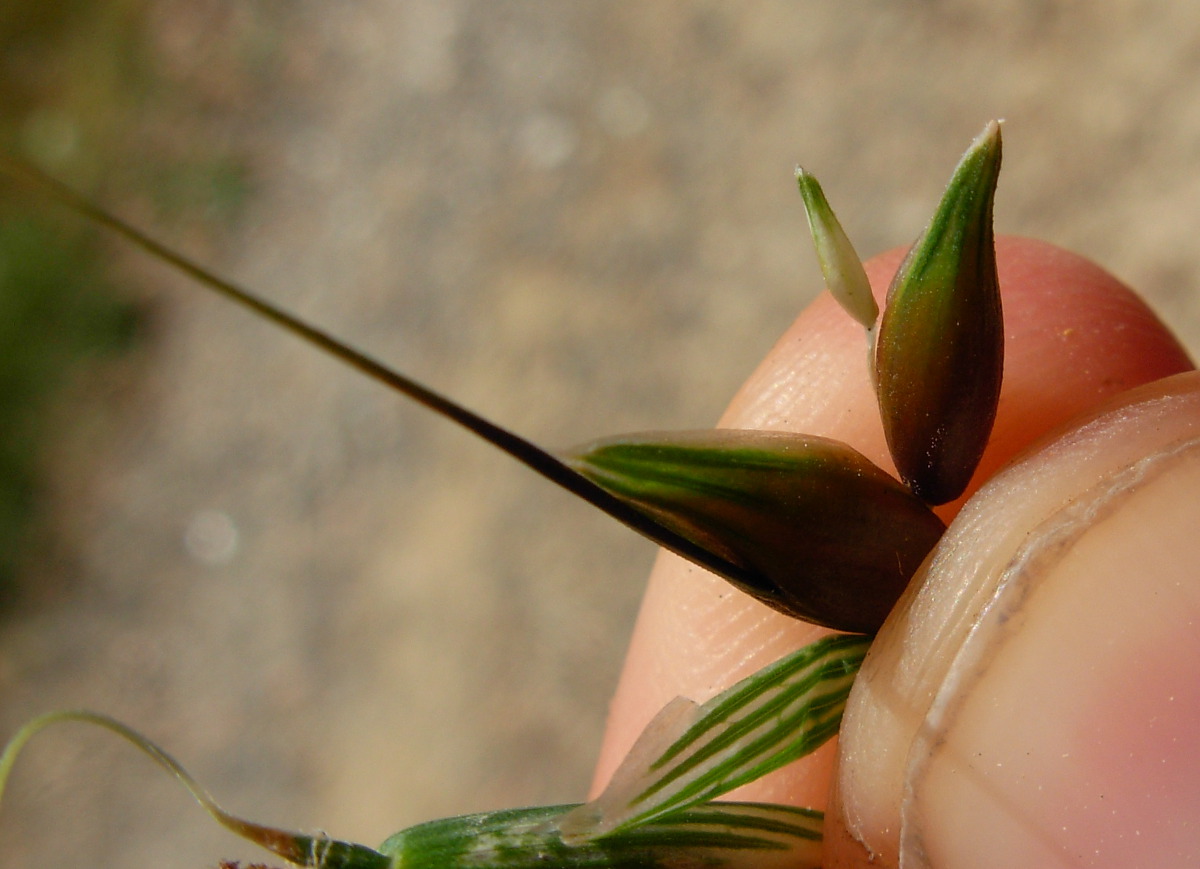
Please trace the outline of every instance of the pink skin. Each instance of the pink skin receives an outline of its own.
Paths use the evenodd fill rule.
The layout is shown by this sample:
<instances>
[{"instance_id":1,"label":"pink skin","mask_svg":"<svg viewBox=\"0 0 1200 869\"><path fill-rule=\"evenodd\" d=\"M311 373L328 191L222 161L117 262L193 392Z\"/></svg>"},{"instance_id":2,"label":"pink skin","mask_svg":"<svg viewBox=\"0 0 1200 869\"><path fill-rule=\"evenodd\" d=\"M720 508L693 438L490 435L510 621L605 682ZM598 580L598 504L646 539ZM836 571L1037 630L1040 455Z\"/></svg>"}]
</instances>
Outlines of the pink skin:
<instances>
[{"instance_id":1,"label":"pink skin","mask_svg":"<svg viewBox=\"0 0 1200 869\"><path fill-rule=\"evenodd\" d=\"M1135 389L1033 448L971 497L880 632L848 702L839 747L839 766L829 820L829 866L898 866L1191 866L1200 861L1195 812L1200 803L1200 743L1191 736L1200 712L1200 585L1196 581L1196 492L1200 487L1200 372L1191 371Z\"/></svg>"},{"instance_id":2,"label":"pink skin","mask_svg":"<svg viewBox=\"0 0 1200 869\"><path fill-rule=\"evenodd\" d=\"M1006 322L1006 369L996 427L968 496L1005 464L1044 435L1125 391L1193 367L1173 337L1131 292L1093 264L1047 244L1021 238L999 238L997 246ZM652 715L677 694L701 701L784 654L825 634L824 630L782 617L698 568L663 553L653 571L611 711L593 789L599 789ZM891 469L868 375L863 331L824 294L799 316L736 397L719 424L724 427L780 429L833 437L845 441L885 468ZM857 809L899 799L855 766L857 755L843 762L840 796L831 804L837 746L833 745L734 793L732 797L832 809L827 865L866 865L868 851L888 866L896 861L898 831L870 829L877 816ZM1113 756L1114 741L1091 747L1090 762L1127 770L1143 793L1147 768ZM881 296L903 253L894 250L866 263L877 296ZM1147 738L1180 740L1178 720L1164 717L1193 701L1181 696L1162 710L1162 722ZM1071 707L1093 715L1106 704L1102 681L1092 682ZM1136 653L1146 662L1173 659L1151 632ZM1181 544L1168 554L1179 564L1195 564L1198 555ZM971 832L986 840L987 813L970 815ZM1145 730L1136 716L1119 723L1131 741ZM865 738L886 744L892 733L867 729ZM965 498L938 510L948 520L958 513ZM881 656L874 670L885 677L894 662ZM1047 691L1060 718L1063 691ZM1110 794L1123 785L1119 776L1105 780ZM1178 791L1164 786L1153 792L1178 800ZM1062 789L1044 780L1041 787L1063 799ZM854 810L844 829L842 800ZM921 835L936 840L936 820ZM1129 667L1129 657L1117 657L1110 665ZM1196 528L1200 507L1191 507L1190 522ZM1061 728L1051 728L1046 740L1062 738ZM930 806L942 791L929 784ZM1037 721L1037 708L1023 716ZM1101 615L1079 623L1096 625Z\"/></svg>"}]
</instances>

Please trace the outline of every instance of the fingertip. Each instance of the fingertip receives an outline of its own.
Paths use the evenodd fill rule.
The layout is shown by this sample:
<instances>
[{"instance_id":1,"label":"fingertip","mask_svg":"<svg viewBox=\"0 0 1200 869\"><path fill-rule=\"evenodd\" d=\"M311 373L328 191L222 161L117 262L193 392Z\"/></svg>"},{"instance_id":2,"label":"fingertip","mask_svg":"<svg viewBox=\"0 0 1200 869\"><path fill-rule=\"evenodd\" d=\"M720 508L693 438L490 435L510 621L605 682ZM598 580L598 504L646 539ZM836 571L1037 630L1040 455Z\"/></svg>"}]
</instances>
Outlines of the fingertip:
<instances>
[{"instance_id":1,"label":"fingertip","mask_svg":"<svg viewBox=\"0 0 1200 869\"><path fill-rule=\"evenodd\" d=\"M968 496L1020 452L1076 417L1129 389L1193 368L1193 364L1178 340L1137 294L1092 261L1044 241L1004 235L997 239L997 258L1003 297L1006 342L1004 378L996 422L988 447L966 495L945 511L952 516Z\"/></svg>"},{"instance_id":2,"label":"fingertip","mask_svg":"<svg viewBox=\"0 0 1200 869\"><path fill-rule=\"evenodd\" d=\"M996 427L973 488L1045 433L1113 393L1191 366L1179 344L1135 295L1108 273L1080 257L1043 242L1003 236L996 243L1005 310L1007 351L1005 377ZM676 695L701 701L795 648L819 638L825 631L781 616L733 589L723 581L670 555L663 555L654 569L614 699L593 790L604 783L646 722ZM862 328L823 293L790 327L732 402L720 426L795 431L841 439L887 470L892 470L869 374L867 342ZM826 750L740 792L742 798L771 799L818 807L824 806L833 752ZM905 252L897 248L865 263L875 294L881 299ZM958 511L961 500L940 510L946 519Z\"/></svg>"},{"instance_id":3,"label":"fingertip","mask_svg":"<svg viewBox=\"0 0 1200 869\"><path fill-rule=\"evenodd\" d=\"M1195 630L1200 604L1193 571L1200 549L1194 530L1200 517L1194 493L1200 484L1200 378L1194 372L1141 387L1062 434L994 479L971 501L878 636L848 704L842 734L837 799L830 810L830 865L1020 866L1083 863L1096 866L1191 865L1200 855L1200 840L1190 826L1200 795L1200 750L1189 735L1200 712L1200 649Z\"/></svg>"}]
</instances>

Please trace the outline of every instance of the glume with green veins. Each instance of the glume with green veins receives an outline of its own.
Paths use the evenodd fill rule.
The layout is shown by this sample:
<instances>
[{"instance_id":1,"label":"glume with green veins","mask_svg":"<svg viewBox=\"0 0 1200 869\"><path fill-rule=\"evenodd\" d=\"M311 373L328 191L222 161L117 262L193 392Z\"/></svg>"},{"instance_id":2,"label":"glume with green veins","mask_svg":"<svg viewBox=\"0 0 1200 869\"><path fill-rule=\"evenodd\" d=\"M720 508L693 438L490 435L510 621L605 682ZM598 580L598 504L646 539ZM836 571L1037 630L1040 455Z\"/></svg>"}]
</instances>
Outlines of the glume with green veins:
<instances>
[{"instance_id":1,"label":"glume with green veins","mask_svg":"<svg viewBox=\"0 0 1200 869\"><path fill-rule=\"evenodd\" d=\"M177 779L218 823L294 864L319 867L483 867L799 867L820 865L822 813L777 805L720 801L721 796L815 750L837 733L849 691L874 634L946 527L930 508L960 496L976 468L994 422L1003 362L1003 333L992 226L992 204L1000 163L1000 128L993 121L965 152L934 215L894 277L880 318L862 264L813 176L798 169L797 178L826 285L851 316L863 325L888 446L902 479L897 480L844 443L814 436L743 430L659 432L607 438L559 455L545 451L177 254L38 171L10 161L2 163L7 182L41 197L50 197L272 322L485 439L522 463L661 545L722 577L782 613L839 631L769 665L701 705L679 697L653 718L602 794L586 804L497 811L432 822L401 831L376 848L258 825L225 812L171 756L123 723L88 711L51 712L28 723L9 742L0 761L0 797L19 751L32 736L51 724L74 721L103 728L133 743Z\"/></svg>"}]
</instances>

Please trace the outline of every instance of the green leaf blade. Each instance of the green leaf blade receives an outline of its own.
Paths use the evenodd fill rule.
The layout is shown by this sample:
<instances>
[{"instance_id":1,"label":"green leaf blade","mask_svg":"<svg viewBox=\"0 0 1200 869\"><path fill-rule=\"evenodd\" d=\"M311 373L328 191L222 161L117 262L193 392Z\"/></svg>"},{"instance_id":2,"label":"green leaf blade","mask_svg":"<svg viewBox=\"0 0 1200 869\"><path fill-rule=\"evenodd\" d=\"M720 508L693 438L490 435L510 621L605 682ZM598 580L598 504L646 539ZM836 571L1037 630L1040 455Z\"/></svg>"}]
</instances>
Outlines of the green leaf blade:
<instances>
[{"instance_id":1,"label":"green leaf blade","mask_svg":"<svg viewBox=\"0 0 1200 869\"><path fill-rule=\"evenodd\" d=\"M557 821L579 807L572 805L489 812L429 822L395 834L380 847L395 869L546 869L678 869L682 866L702 866L714 869L815 869L820 865L823 819L821 812L768 804L713 802L598 839L567 843L558 831Z\"/></svg>"},{"instance_id":2,"label":"green leaf blade","mask_svg":"<svg viewBox=\"0 0 1200 869\"><path fill-rule=\"evenodd\" d=\"M847 696L871 641L866 636L836 635L817 641L748 677L694 710L692 716L681 715L679 702L669 705L647 729L600 796L563 818L559 828L570 841L591 839L634 828L674 812L694 807L773 771L813 751L837 733Z\"/></svg>"}]
</instances>

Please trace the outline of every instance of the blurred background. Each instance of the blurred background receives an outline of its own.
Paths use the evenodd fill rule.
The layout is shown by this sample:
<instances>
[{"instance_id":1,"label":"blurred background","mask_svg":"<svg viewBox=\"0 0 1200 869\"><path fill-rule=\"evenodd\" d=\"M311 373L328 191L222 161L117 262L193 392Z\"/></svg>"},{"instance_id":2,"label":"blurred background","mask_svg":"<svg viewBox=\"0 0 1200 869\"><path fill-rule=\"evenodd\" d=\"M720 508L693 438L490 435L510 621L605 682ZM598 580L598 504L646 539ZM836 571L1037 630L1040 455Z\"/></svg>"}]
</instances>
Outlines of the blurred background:
<instances>
[{"instance_id":1,"label":"blurred background","mask_svg":"<svg viewBox=\"0 0 1200 869\"><path fill-rule=\"evenodd\" d=\"M498 421L552 447L628 430L706 427L820 283L792 173L798 161L816 174L863 255L913 241L961 151L990 117L1007 119L997 230L1043 237L1092 257L1146 295L1191 348L1200 344L1200 11L1187 4L1062 0L565 3L498 0L263 0L117 0L107 3L10 0L0 11L0 136L6 149L37 162L178 248ZM95 707L137 726L176 754L233 812L374 844L406 824L465 811L581 798L653 548L487 448L106 237L0 185L0 725L6 735L34 713L65 706ZM103 733L62 727L27 750L0 813L0 866L201 867L262 856L218 830L151 764Z\"/></svg>"}]
</instances>

